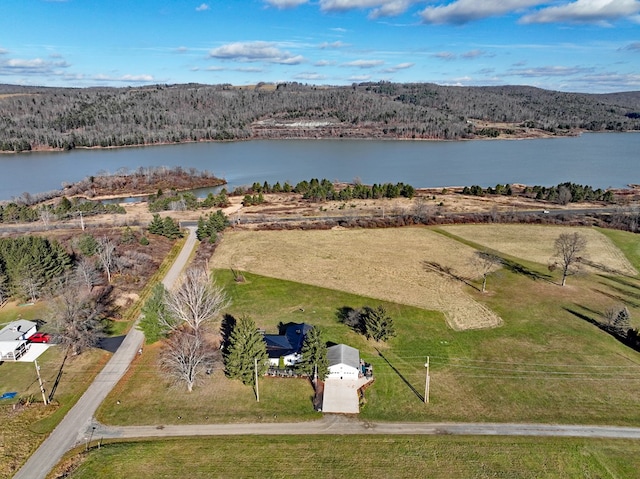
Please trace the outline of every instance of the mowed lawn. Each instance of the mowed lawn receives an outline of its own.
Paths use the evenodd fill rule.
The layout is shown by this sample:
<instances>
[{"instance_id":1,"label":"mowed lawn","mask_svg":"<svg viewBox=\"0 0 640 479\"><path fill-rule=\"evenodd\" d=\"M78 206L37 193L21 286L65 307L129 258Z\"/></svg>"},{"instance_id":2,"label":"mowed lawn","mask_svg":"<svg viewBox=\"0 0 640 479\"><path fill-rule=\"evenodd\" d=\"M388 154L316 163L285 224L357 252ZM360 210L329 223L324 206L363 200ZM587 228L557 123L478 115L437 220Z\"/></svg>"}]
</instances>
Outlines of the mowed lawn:
<instances>
[{"instance_id":1,"label":"mowed lawn","mask_svg":"<svg viewBox=\"0 0 640 479\"><path fill-rule=\"evenodd\" d=\"M90 351L80 356L65 359L65 350L58 346L52 346L37 360L47 396L54 392L51 406L44 406L35 368L34 362L0 362L0 393L17 391L18 395L13 399L0 401L0 478L10 478L20 466L65 415L107 360L110 354L100 350ZM0 323L4 324L19 318L33 320L42 319L45 314L46 303L39 302L34 305L22 306L10 303L0 309ZM22 405L20 400L30 402Z\"/></svg>"},{"instance_id":2,"label":"mowed lawn","mask_svg":"<svg viewBox=\"0 0 640 479\"><path fill-rule=\"evenodd\" d=\"M485 295L475 286L460 287L471 299L502 318L501 327L460 331L450 328L443 313L326 288L246 272L246 283L235 283L229 270L216 270L217 281L226 288L233 301L229 314L251 316L259 327L275 333L279 322L303 321L322 327L326 341L349 344L359 349L364 360L374 365L375 383L366 392L360 416L372 420L535 422L640 425L640 355L593 325L608 306L624 304L630 309L634 326L640 324L640 281L635 277L593 273L571 277L566 287L557 286L557 278L549 275L546 264L511 258L511 268L502 268L490 275ZM220 366L191 394L171 387L157 368L158 345L147 348L101 408L98 419L114 424L145 424L304 420L319 417L311 408L312 390L305 380L260 379L260 403L256 403L252 388L225 378ZM338 310L355 307L383 305L394 320L398 335L386 343L370 342L338 321ZM633 249L637 236L619 231L610 239L623 250ZM424 404L425 359L429 355L431 368L430 404ZM380 281L380 273L373 271L366 278L357 278L362 284ZM398 233L385 247L390 251L398 250ZM430 251L434 258L446 258L446 252ZM316 276L315 271L308 270L309 284ZM296 257L287 260L295 269ZM304 243L304 235L295 237ZM413 228L398 230L412 232Z\"/></svg>"},{"instance_id":3,"label":"mowed lawn","mask_svg":"<svg viewBox=\"0 0 640 479\"><path fill-rule=\"evenodd\" d=\"M327 436L286 436L194 438L107 444L100 449L94 448L69 478L78 479L99 477L103 479L138 478L244 478L267 477L290 478L342 478L346 477L411 478L426 477L435 479L504 477L509 479L624 478L636 477L640 462L640 441L558 438L418 436Z\"/></svg>"}]
</instances>

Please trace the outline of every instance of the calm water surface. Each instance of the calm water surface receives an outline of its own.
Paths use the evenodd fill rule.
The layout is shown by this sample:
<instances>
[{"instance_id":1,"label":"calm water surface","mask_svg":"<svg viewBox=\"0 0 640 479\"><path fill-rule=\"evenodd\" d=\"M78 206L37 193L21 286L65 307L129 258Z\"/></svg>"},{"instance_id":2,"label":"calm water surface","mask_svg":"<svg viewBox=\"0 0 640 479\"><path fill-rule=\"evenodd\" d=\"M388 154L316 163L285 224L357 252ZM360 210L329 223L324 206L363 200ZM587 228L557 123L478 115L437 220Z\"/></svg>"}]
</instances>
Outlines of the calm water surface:
<instances>
[{"instance_id":1,"label":"calm water surface","mask_svg":"<svg viewBox=\"0 0 640 479\"><path fill-rule=\"evenodd\" d=\"M141 166L180 166L210 171L228 181L230 189L255 182L295 182L316 177L349 182L358 177L366 184L402 181L418 187L462 186L476 184L486 187L501 183L519 183L551 186L567 180L600 188L623 187L631 183L640 183L640 133L589 133L579 137L526 140L500 140L448 142L438 141L320 140L275 140L217 143L202 143L100 150L75 150L68 152L43 152L14 155L0 155L0 200L7 200L26 192L35 193L59 189L64 182L76 182L88 176L125 169L131 171Z\"/></svg>"}]
</instances>

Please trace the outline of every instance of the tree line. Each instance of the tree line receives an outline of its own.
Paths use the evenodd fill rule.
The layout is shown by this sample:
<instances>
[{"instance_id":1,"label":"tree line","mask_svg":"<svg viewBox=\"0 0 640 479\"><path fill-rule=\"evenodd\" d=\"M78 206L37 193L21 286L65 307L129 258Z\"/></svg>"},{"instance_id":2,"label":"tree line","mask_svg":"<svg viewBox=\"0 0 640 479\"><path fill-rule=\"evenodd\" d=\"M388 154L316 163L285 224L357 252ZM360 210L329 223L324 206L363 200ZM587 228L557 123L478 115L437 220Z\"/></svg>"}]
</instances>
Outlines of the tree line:
<instances>
[{"instance_id":1,"label":"tree line","mask_svg":"<svg viewBox=\"0 0 640 479\"><path fill-rule=\"evenodd\" d=\"M591 186L578 184L570 182L565 182L557 185L549 187L537 185L533 186L526 186L523 190L521 194L528 197L565 205L571 202L594 201L599 201L607 203L614 203L614 192L610 190L604 190L599 188L595 189ZM462 189L462 194L475 196L494 195L503 195L510 196L514 195L513 187L509 184L498 184L494 187L484 188L478 185L466 186Z\"/></svg>"},{"instance_id":2,"label":"tree line","mask_svg":"<svg viewBox=\"0 0 640 479\"><path fill-rule=\"evenodd\" d=\"M89 88L85 89L0 86L0 101L0 151L28 151L38 148L71 149L78 147L105 147L201 141L216 141L261 138L289 138L346 137L373 138L459 139L501 135L500 131L475 125L475 120L513 123L524 129L535 128L554 134L565 134L576 129L594 131L627 131L640 129L640 94L636 92L601 95L557 92L522 86L485 87L451 87L425 83L406 84L382 82L355 84L351 86L319 87L294 83L283 83L273 89L194 84L145 86L136 88ZM324 126L300 126L300 120L309 120Z\"/></svg>"}]
</instances>

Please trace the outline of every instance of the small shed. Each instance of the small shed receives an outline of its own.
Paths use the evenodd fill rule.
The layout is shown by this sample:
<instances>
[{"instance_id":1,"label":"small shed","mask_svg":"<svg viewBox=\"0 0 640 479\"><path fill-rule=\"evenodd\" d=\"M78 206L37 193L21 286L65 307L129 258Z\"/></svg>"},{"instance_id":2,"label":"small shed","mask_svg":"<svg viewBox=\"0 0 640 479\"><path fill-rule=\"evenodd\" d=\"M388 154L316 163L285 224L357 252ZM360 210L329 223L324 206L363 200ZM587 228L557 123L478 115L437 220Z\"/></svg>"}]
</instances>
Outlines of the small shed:
<instances>
[{"instance_id":1,"label":"small shed","mask_svg":"<svg viewBox=\"0 0 640 479\"><path fill-rule=\"evenodd\" d=\"M338 344L328 348L327 353L327 357L329 364L329 373L326 379L343 379L358 380L360 373L360 363L359 350L344 344Z\"/></svg>"},{"instance_id":2,"label":"small shed","mask_svg":"<svg viewBox=\"0 0 640 479\"><path fill-rule=\"evenodd\" d=\"M37 323L30 321L21 319L11 323L0 330L0 361L16 361L30 349L30 344L27 339L37 331Z\"/></svg>"}]
</instances>

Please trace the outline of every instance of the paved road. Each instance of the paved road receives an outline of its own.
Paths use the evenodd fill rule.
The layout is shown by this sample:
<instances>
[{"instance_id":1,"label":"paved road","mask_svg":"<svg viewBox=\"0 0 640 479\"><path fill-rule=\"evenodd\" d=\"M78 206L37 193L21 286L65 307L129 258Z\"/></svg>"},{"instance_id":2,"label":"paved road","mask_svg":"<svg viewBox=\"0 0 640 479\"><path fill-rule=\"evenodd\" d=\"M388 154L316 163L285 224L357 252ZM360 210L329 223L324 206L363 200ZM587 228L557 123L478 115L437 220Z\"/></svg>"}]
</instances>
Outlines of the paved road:
<instances>
[{"instance_id":1,"label":"paved road","mask_svg":"<svg viewBox=\"0 0 640 479\"><path fill-rule=\"evenodd\" d=\"M640 428L603 426L495 423L420 423L398 422L394 423L370 422L354 417L339 415L325 414L321 420L299 423L265 423L241 424L130 426L123 427L105 426L95 422L94 438L117 439L192 436L249 435L325 435L329 434L400 435L485 435L508 436L532 436L640 439Z\"/></svg>"},{"instance_id":2,"label":"paved road","mask_svg":"<svg viewBox=\"0 0 640 479\"><path fill-rule=\"evenodd\" d=\"M144 334L133 326L120 346L83 395L49 436L34 453L17 473L13 479L44 479L49 472L59 461L66 451L77 445L86 442L88 430L91 435L91 421L97 408L124 374L144 341ZM170 289L174 284L187 263L196 242L195 228L189 228L189 235L182 250L163 281L166 288Z\"/></svg>"}]
</instances>

